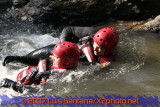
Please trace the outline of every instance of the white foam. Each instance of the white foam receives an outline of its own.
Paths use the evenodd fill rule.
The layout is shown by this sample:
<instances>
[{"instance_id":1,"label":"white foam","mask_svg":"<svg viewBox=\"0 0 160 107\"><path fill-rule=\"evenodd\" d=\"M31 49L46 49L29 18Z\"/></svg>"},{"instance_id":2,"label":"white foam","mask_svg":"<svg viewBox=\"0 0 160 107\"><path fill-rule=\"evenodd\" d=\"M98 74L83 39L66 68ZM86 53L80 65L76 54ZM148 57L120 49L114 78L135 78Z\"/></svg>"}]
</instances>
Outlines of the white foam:
<instances>
[{"instance_id":1,"label":"white foam","mask_svg":"<svg viewBox=\"0 0 160 107\"><path fill-rule=\"evenodd\" d=\"M121 50L119 50L119 58L116 59L117 63L112 66L113 62L111 65L111 68L110 68L105 71L107 73L103 73L102 80L104 76L105 79L116 78L120 76L118 75L122 75L129 72L133 70L139 69L143 62L143 57L136 53L143 50L143 49L139 47L142 45L143 39L139 39L142 41L137 41L136 39L128 37L126 37L121 40L120 42ZM59 39L55 37L53 37L49 34L44 34L46 35L25 35L13 37L7 36L9 37L1 37L3 38L5 43L4 44L1 54L6 56L10 54L17 55L27 54L28 53L33 50L50 44L59 42ZM95 65L89 65L89 66L79 63L76 69L72 70L68 72L63 75L61 75L56 78L51 78L51 80L50 82L54 84L54 83L59 82L63 84L64 83L71 83L75 81L78 83L88 80L90 76L96 77L94 74L94 72L99 72L99 68ZM14 80L15 80L17 73L18 75L19 69L15 70L11 69L7 69L7 67L2 66L2 61L0 61L0 69L2 73L1 72L0 80L4 78L8 78ZM58 94L68 93L75 87L69 87L65 86L59 91L58 89ZM43 87L42 86L40 92L43 91L55 91L54 89L55 87L51 85L49 88ZM7 89L3 89L2 93L8 93L8 91ZM14 91L9 91L9 93L12 93ZM95 81L98 78L94 78Z\"/></svg>"},{"instance_id":2,"label":"white foam","mask_svg":"<svg viewBox=\"0 0 160 107\"><path fill-rule=\"evenodd\" d=\"M59 42L60 41L59 38L53 37L49 34L44 34L46 35L32 35L26 38L32 41L36 47L41 47L46 46L51 44L55 44Z\"/></svg>"}]
</instances>

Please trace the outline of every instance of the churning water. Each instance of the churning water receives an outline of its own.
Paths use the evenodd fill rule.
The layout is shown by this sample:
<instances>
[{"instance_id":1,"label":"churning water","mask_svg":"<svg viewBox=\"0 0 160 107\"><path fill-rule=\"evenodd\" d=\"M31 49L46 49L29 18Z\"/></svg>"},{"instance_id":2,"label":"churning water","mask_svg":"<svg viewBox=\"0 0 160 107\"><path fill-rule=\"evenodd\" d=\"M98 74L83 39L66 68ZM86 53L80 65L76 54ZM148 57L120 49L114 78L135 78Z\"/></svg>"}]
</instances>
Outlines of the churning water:
<instances>
[{"instance_id":1,"label":"churning water","mask_svg":"<svg viewBox=\"0 0 160 107\"><path fill-rule=\"evenodd\" d=\"M120 40L117 48L118 50L118 54L115 60L107 69L101 70L98 69L97 65L86 66L79 63L77 68L71 71L64 75L63 74L59 76L51 78L47 84L44 84L38 87L39 91L33 94L55 95L62 96L72 96L76 95L78 96L87 95L91 95L98 94L96 95L109 94L132 95L134 96L143 94L150 95L156 95L160 96L159 92L160 90L160 75L159 71L160 67L160 47L158 47L159 43L160 43L160 39L157 34L150 33L144 32L119 32L120 36ZM17 73L24 67L18 64L12 63L6 66L2 66L2 62L5 56L10 55L24 55L36 49L53 43L57 43L59 41L57 33L51 35L49 34L42 35L40 34L30 34L32 35L25 34L21 34L14 36L12 34L0 35L0 73L1 71L0 80L4 78L9 78L15 81ZM6 94L19 95L19 94L9 89L1 88L0 90L0 94Z\"/></svg>"}]
</instances>

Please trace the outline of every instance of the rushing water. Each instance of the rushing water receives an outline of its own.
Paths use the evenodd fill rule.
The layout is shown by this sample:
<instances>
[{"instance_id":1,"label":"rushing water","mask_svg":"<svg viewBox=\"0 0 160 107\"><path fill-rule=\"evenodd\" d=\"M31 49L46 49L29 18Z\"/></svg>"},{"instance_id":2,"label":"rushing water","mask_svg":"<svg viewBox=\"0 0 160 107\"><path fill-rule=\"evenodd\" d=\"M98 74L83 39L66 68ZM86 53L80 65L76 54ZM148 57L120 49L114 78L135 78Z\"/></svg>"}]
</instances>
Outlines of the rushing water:
<instances>
[{"instance_id":1,"label":"rushing water","mask_svg":"<svg viewBox=\"0 0 160 107\"><path fill-rule=\"evenodd\" d=\"M160 47L158 47L160 41L160 37L156 34L144 32L123 32L119 31L120 36L120 40L117 48L119 53L118 54L116 60L112 62L111 66L104 70L100 71L95 65L85 66L79 63L77 68L68 73L69 74L62 75L56 78L52 77L48 83L38 87L40 90L36 93L41 94L47 95L70 96L74 96L91 95L98 94L96 95L109 94L132 95L134 96L146 94L147 95L156 95L160 96L159 92L160 90L160 75L159 71L160 67ZM1 71L0 81L4 78L9 78L15 80L16 76L18 72L23 66L17 64L11 63L6 66L2 66L2 61L6 55L24 55L40 47L48 45L52 43L56 43L59 41L56 31L52 35L48 34L42 35L44 34L19 34L15 36L14 34L7 34L0 35L0 73ZM0 94L6 94L21 95L9 89L1 88L0 90Z\"/></svg>"}]
</instances>

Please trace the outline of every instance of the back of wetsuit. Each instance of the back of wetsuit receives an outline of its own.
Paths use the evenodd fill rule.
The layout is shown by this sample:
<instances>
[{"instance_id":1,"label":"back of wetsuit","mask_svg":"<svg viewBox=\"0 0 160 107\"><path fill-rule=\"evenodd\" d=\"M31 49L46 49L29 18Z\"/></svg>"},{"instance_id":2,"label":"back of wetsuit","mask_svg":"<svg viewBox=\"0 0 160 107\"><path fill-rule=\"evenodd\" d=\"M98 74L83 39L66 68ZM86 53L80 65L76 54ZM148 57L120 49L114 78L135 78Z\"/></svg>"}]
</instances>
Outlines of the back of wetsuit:
<instances>
[{"instance_id":1,"label":"back of wetsuit","mask_svg":"<svg viewBox=\"0 0 160 107\"><path fill-rule=\"evenodd\" d=\"M56 44L52 44L47 46L46 46L33 51L28 54L27 55L27 56L31 56L41 58L41 59L48 58L51 54L52 56L52 52L51 52L53 48L55 45Z\"/></svg>"},{"instance_id":2,"label":"back of wetsuit","mask_svg":"<svg viewBox=\"0 0 160 107\"><path fill-rule=\"evenodd\" d=\"M60 40L63 41L68 41L76 43L78 43L79 39L84 37L89 36L91 39L98 30L97 28L93 27L76 27L72 26L74 27L67 27L63 29L61 34L60 36ZM50 45L43 47L31 52L28 54L27 55L27 56L31 56L41 58L45 58L49 57L50 54L51 56L51 51L55 45L56 44L51 44L53 45Z\"/></svg>"},{"instance_id":3,"label":"back of wetsuit","mask_svg":"<svg viewBox=\"0 0 160 107\"><path fill-rule=\"evenodd\" d=\"M62 41L68 41L76 43L78 43L79 39L84 37L89 36L91 39L98 30L97 28L93 27L79 27L73 26L71 27L67 27L63 29L61 34L60 39Z\"/></svg>"}]
</instances>

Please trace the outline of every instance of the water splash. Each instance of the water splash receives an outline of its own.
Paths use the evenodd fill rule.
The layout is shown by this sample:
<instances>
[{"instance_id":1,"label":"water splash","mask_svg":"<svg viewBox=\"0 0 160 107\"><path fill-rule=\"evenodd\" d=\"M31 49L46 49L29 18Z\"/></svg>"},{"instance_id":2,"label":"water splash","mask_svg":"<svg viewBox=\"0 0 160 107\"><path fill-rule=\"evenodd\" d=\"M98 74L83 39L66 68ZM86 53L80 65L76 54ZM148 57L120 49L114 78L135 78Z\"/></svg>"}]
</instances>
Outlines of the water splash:
<instances>
[{"instance_id":1,"label":"water splash","mask_svg":"<svg viewBox=\"0 0 160 107\"><path fill-rule=\"evenodd\" d=\"M137 37L138 33L122 33L120 36L120 42L118 48L118 55L116 59L108 68L104 70L100 70L97 66L98 65L84 65L81 63L79 63L77 68L55 78L55 77L51 78L51 81L50 81L46 84L40 86L39 89L39 93L43 94L47 94L64 95L70 93L76 93L81 91L81 89L85 91L89 90L90 87L87 85L95 85L93 84L89 84L92 82L98 85L99 83L97 82L101 81L105 81L107 84L107 81L113 80L132 71L139 69L140 67L144 65L145 59L145 55L146 49L144 48L145 42L145 41L144 37L138 36ZM3 57L7 55L24 55L32 50L36 49L36 48L48 45L52 43L56 43L60 40L57 38L51 37L51 36L47 34L45 35L31 35L29 36L23 35L15 37L10 36L2 37L3 44L1 47L2 50L0 54ZM4 77L12 77L12 80L16 75L16 73L10 73L13 72L17 72L20 68L16 69L16 70L11 67L10 72L6 71L4 72L8 72L8 74L4 73ZM24 47L20 49L18 47ZM3 67L2 69L7 69ZM18 48L18 52L17 50L16 48ZM16 65L11 65L14 66Z\"/></svg>"}]
</instances>

